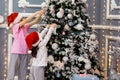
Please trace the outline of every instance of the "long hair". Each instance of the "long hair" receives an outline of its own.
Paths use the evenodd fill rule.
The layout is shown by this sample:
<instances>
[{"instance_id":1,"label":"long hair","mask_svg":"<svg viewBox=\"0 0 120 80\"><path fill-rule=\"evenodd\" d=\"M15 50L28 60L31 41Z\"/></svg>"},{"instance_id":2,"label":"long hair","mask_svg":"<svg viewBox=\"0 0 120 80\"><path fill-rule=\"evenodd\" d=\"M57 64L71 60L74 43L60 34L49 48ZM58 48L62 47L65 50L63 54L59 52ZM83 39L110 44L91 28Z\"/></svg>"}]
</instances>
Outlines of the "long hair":
<instances>
[{"instance_id":1,"label":"long hair","mask_svg":"<svg viewBox=\"0 0 120 80\"><path fill-rule=\"evenodd\" d=\"M32 50L31 48L32 54L31 52L32 57L36 57L37 56L37 52L39 48L38 49L38 45L34 47L32 45Z\"/></svg>"}]
</instances>

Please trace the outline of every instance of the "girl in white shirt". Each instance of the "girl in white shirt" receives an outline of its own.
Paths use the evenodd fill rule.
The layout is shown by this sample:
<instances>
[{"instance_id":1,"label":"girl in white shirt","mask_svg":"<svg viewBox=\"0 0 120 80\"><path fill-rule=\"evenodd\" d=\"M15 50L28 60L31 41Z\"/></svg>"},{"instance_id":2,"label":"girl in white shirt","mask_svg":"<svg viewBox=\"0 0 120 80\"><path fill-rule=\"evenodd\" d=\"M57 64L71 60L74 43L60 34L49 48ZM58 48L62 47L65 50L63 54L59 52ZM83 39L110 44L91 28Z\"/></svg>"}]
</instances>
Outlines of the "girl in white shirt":
<instances>
[{"instance_id":1,"label":"girl in white shirt","mask_svg":"<svg viewBox=\"0 0 120 80\"><path fill-rule=\"evenodd\" d=\"M57 26L57 24L53 24L51 25L47 25L45 29L44 27L44 29L39 35L40 41L38 45L38 49L36 46L31 49L32 51L33 60L30 73L30 80L44 80L44 72L45 68L47 65L47 50L46 46L54 30ZM37 50L37 55L36 53Z\"/></svg>"}]
</instances>

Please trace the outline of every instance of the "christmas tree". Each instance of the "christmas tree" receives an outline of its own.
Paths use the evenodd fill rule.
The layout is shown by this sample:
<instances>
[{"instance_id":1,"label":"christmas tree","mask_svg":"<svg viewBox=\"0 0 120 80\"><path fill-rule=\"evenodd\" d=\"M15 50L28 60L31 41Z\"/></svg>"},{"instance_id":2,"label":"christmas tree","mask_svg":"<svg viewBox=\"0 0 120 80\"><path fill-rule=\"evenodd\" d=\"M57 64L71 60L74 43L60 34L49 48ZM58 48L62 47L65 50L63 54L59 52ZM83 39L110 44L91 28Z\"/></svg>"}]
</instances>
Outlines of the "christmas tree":
<instances>
[{"instance_id":1,"label":"christmas tree","mask_svg":"<svg viewBox=\"0 0 120 80\"><path fill-rule=\"evenodd\" d=\"M101 77L100 71L101 73L101 68L98 60L96 56L99 52L98 43L97 38L91 27L89 25L90 20L88 15L86 11L87 6L86 1L87 0L47 0L41 4L43 8L44 7L47 7L47 11L45 16L43 20L45 22L43 23L49 24L54 23L58 24L58 26L54 32L47 46L48 48L48 65L46 71L46 76L47 80L70 80L73 74L93 74L99 76L97 77Z\"/></svg>"}]
</instances>

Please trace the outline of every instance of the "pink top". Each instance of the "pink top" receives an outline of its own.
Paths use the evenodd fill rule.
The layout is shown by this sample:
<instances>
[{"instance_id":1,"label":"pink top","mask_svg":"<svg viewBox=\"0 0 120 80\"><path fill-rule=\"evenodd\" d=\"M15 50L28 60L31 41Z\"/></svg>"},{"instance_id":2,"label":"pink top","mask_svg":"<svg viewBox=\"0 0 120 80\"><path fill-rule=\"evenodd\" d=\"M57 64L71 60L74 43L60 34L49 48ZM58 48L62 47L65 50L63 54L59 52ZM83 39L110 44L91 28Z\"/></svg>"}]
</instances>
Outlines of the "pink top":
<instances>
[{"instance_id":1,"label":"pink top","mask_svg":"<svg viewBox=\"0 0 120 80\"><path fill-rule=\"evenodd\" d=\"M29 30L29 25L27 24L23 25L25 26L21 28L19 28L19 23L18 23L14 25L13 28L13 35L14 39L12 47L12 53L21 54L27 54L28 50L27 44L26 43L25 38Z\"/></svg>"}]
</instances>

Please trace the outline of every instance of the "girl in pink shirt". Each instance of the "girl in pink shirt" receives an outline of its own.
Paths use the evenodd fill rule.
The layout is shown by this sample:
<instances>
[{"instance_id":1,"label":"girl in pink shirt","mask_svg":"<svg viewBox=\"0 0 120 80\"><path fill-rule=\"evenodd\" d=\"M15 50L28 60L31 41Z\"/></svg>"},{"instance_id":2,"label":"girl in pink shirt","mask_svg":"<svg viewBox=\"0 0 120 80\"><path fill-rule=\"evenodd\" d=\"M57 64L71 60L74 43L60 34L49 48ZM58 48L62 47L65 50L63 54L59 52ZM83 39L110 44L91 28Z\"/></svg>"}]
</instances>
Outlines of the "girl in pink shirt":
<instances>
[{"instance_id":1,"label":"girl in pink shirt","mask_svg":"<svg viewBox=\"0 0 120 80\"><path fill-rule=\"evenodd\" d=\"M38 11L34 13L30 16L25 19L23 19L22 15L18 14L20 13L14 12L8 16L8 25L11 29L12 27L13 35L14 39L11 52L11 54L12 52L11 57L8 69L8 73L7 80L14 80L15 72L16 72L15 69L17 63L18 65L18 69L17 67L18 73L18 79L21 80L26 80L27 66L28 63L27 58L28 57L27 52L28 50L27 45L25 39L29 30L30 27L38 22L40 18L44 13L46 11L42 10L40 11ZM36 17L32 22L31 20L36 16Z\"/></svg>"}]
</instances>

